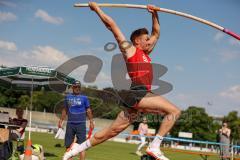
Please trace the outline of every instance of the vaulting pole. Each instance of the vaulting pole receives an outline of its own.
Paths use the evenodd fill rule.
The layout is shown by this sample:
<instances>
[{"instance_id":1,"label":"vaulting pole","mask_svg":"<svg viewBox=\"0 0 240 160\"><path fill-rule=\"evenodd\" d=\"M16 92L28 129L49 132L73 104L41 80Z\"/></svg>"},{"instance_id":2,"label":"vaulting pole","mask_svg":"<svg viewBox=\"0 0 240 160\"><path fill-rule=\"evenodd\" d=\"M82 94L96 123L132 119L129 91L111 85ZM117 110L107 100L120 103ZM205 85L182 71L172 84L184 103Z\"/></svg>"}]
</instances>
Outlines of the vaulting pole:
<instances>
[{"instance_id":1,"label":"vaulting pole","mask_svg":"<svg viewBox=\"0 0 240 160\"><path fill-rule=\"evenodd\" d=\"M201 18L185 13L173 10L157 7L156 6L155 10L162 12L168 13L180 16L194 20L212 27L221 31L239 40L240 40L240 35L237 34L221 26L207 20L205 20ZM146 5L142 5L128 4L115 4L103 3L99 3L101 4L97 4L101 7L106 7L123 8L131 8L142 9L146 9L147 7ZM73 6L76 7L88 7L90 6L86 3L77 3Z\"/></svg>"}]
</instances>

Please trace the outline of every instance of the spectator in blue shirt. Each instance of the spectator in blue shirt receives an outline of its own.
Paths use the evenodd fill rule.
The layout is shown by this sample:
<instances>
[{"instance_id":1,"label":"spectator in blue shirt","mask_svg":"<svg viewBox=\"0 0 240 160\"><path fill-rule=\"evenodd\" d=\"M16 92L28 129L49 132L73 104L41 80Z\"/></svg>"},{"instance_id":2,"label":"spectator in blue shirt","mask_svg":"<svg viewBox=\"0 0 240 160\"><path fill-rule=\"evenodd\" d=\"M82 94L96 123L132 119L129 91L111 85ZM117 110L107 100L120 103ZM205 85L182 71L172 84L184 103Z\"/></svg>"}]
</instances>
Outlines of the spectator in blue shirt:
<instances>
[{"instance_id":1,"label":"spectator in blue shirt","mask_svg":"<svg viewBox=\"0 0 240 160\"><path fill-rule=\"evenodd\" d=\"M67 122L66 132L65 139L65 146L67 150L71 148L71 145L74 141L75 135L76 137L76 143L80 144L86 140L86 114L90 122L90 124L89 128L92 129L94 128L93 117L89 102L88 97L80 94L81 88L81 84L79 81L75 81L72 86L72 89L73 93L70 93L65 96L64 105L64 109L63 107L61 118L60 117L58 128L62 128L63 121L64 121L66 117L68 117ZM80 155L80 160L85 160L85 152L81 152Z\"/></svg>"}]
</instances>

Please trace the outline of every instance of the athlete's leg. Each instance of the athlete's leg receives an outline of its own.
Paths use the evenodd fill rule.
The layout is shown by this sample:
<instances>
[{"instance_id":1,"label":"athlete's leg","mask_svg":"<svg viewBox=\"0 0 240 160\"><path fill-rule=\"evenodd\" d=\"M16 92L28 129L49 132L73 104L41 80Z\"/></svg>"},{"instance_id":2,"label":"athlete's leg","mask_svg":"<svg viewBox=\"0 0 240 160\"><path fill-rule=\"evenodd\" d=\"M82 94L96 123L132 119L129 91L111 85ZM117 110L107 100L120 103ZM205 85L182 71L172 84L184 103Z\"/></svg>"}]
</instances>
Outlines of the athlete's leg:
<instances>
[{"instance_id":1,"label":"athlete's leg","mask_svg":"<svg viewBox=\"0 0 240 160\"><path fill-rule=\"evenodd\" d=\"M181 111L173 104L166 99L161 96L150 93L149 92L146 96L141 99L136 108L138 110L147 113L155 113L160 114L164 113L165 115L165 116L160 127L159 132L158 130L158 135L163 136L168 133L173 126L175 122L180 115Z\"/></svg>"},{"instance_id":2,"label":"athlete's leg","mask_svg":"<svg viewBox=\"0 0 240 160\"><path fill-rule=\"evenodd\" d=\"M159 148L161 143L163 139L163 136L168 133L173 126L175 122L180 115L181 111L173 104L166 99L161 96L152 94L153 93L148 93L145 97L141 99L136 108L137 109L140 111L147 113L155 113L160 114L164 113L165 115L157 135L149 146L147 150L147 153L157 159L166 160L168 160L161 152Z\"/></svg>"},{"instance_id":3,"label":"athlete's leg","mask_svg":"<svg viewBox=\"0 0 240 160\"><path fill-rule=\"evenodd\" d=\"M63 158L63 160L66 160L71 157L76 155L80 152L84 151L89 148L96 145L101 143L117 135L125 129L131 124L133 119L129 115L138 113L135 111L137 110L129 109L127 113L127 111L121 111L115 121L108 127L102 130L97 132L91 139L86 141L81 144L80 145L76 143L74 144L73 145L70 151L66 152Z\"/></svg>"},{"instance_id":4,"label":"athlete's leg","mask_svg":"<svg viewBox=\"0 0 240 160\"><path fill-rule=\"evenodd\" d=\"M108 127L96 133L90 140L92 146L94 146L107 140L117 135L128 127L132 122L130 114L134 114L138 113L134 110L128 110L128 112L123 112L125 111L120 112L118 116L114 122Z\"/></svg>"}]
</instances>

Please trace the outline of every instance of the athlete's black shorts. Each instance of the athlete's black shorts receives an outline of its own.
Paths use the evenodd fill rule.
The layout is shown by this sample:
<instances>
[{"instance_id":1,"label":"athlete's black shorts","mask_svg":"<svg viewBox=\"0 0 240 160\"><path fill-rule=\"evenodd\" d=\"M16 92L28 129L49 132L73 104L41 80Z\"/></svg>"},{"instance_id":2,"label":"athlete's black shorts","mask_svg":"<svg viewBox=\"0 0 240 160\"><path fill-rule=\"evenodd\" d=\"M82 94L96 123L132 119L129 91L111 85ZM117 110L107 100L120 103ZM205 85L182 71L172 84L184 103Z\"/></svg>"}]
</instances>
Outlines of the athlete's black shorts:
<instances>
[{"instance_id":1,"label":"athlete's black shorts","mask_svg":"<svg viewBox=\"0 0 240 160\"><path fill-rule=\"evenodd\" d=\"M145 97L148 92L149 92L146 87L147 86L141 85L132 84L130 88L130 90L124 90L120 95L120 100L121 104L125 107L131 108L136 107L136 106L140 101L143 97Z\"/></svg>"}]
</instances>

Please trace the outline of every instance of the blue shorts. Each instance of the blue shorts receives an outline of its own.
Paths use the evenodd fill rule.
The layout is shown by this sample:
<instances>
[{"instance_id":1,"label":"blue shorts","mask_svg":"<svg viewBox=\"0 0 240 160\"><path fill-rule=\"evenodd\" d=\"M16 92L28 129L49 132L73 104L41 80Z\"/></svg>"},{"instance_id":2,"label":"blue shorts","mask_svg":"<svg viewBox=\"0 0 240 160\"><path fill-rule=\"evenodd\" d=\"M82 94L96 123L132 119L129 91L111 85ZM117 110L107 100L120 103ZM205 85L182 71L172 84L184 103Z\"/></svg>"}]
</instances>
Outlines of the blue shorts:
<instances>
[{"instance_id":1,"label":"blue shorts","mask_svg":"<svg viewBox=\"0 0 240 160\"><path fill-rule=\"evenodd\" d=\"M72 143L73 143L75 135L76 135L77 139L77 142L76 143L80 144L84 142L85 140L86 142L86 123L76 123L78 124L67 123L65 138L65 147L68 148L69 148Z\"/></svg>"}]
</instances>

